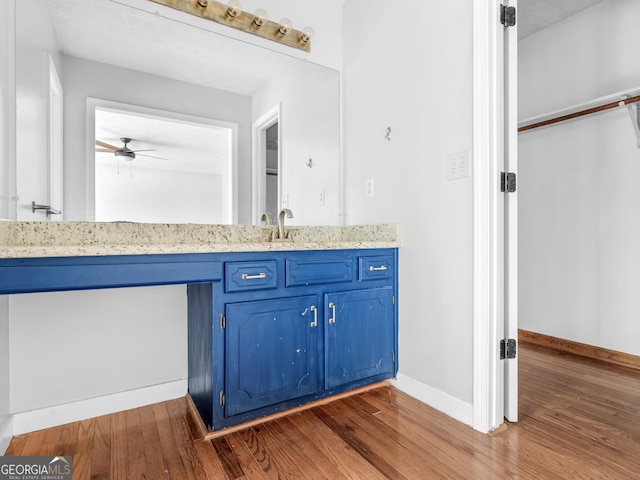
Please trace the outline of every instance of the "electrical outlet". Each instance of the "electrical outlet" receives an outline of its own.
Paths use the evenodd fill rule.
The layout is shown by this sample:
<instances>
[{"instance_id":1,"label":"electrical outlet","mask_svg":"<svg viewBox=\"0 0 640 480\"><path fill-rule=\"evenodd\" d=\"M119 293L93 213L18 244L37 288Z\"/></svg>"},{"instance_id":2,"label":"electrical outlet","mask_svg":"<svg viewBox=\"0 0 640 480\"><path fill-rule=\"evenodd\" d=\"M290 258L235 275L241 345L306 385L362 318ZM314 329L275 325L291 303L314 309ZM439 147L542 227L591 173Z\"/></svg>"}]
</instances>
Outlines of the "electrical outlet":
<instances>
[{"instance_id":1,"label":"electrical outlet","mask_svg":"<svg viewBox=\"0 0 640 480\"><path fill-rule=\"evenodd\" d=\"M469 150L465 150L454 153L447 154L447 180L453 180L471 177L470 160Z\"/></svg>"},{"instance_id":2,"label":"electrical outlet","mask_svg":"<svg viewBox=\"0 0 640 480\"><path fill-rule=\"evenodd\" d=\"M322 189L319 194L319 204L322 205L320 206L325 205L325 191L326 190Z\"/></svg>"},{"instance_id":3,"label":"electrical outlet","mask_svg":"<svg viewBox=\"0 0 640 480\"><path fill-rule=\"evenodd\" d=\"M288 194L284 194L282 195L281 204L281 208L289 208L289 196Z\"/></svg>"},{"instance_id":4,"label":"electrical outlet","mask_svg":"<svg viewBox=\"0 0 640 480\"><path fill-rule=\"evenodd\" d=\"M374 179L370 178L366 180L365 185L365 196L368 197L373 197L374 195Z\"/></svg>"}]
</instances>

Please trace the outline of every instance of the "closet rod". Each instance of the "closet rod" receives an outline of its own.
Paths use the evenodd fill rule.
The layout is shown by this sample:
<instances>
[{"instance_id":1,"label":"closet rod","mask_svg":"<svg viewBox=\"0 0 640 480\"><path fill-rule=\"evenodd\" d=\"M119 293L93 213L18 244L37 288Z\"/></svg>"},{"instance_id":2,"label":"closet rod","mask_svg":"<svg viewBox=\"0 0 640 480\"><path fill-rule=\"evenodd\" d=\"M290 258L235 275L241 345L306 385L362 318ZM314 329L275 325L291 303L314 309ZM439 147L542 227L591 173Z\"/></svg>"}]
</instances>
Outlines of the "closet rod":
<instances>
[{"instance_id":1,"label":"closet rod","mask_svg":"<svg viewBox=\"0 0 640 480\"><path fill-rule=\"evenodd\" d=\"M523 126L518 128L518 133L544 126L553 124L572 119L591 114L607 110L621 106L625 106L640 101L640 95L612 102L587 109L564 115L546 120Z\"/></svg>"}]
</instances>

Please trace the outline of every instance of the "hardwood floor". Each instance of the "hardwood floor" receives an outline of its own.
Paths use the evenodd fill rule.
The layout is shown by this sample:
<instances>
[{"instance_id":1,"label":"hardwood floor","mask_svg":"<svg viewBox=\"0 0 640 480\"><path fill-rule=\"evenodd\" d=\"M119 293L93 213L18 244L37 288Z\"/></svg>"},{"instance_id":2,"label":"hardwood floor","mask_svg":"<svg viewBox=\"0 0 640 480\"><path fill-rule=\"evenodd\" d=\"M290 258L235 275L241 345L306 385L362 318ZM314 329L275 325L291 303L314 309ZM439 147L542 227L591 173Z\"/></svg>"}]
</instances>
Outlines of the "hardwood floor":
<instances>
[{"instance_id":1,"label":"hardwood floor","mask_svg":"<svg viewBox=\"0 0 640 480\"><path fill-rule=\"evenodd\" d=\"M533 347L520 348L520 421L490 435L482 435L391 387L384 387L300 412L211 440L196 439L198 428L187 414L187 401L180 399L15 437L5 455L73 455L74 479L346 479L625 479L640 478L640 372Z\"/></svg>"}]
</instances>

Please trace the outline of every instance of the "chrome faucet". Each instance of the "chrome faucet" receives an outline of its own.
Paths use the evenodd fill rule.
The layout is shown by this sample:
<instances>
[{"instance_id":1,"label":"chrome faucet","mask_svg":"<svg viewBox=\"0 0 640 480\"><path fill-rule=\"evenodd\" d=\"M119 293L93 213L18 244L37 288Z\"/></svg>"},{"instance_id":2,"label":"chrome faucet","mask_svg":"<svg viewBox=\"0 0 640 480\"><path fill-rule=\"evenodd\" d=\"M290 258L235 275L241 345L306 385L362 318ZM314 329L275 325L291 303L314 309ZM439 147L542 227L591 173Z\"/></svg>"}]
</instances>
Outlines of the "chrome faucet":
<instances>
[{"instance_id":1,"label":"chrome faucet","mask_svg":"<svg viewBox=\"0 0 640 480\"><path fill-rule=\"evenodd\" d=\"M293 218L293 215L291 210L287 208L283 208L279 213L278 222L278 229L279 239L285 239L284 219L286 214L287 219L288 218Z\"/></svg>"},{"instance_id":2,"label":"chrome faucet","mask_svg":"<svg viewBox=\"0 0 640 480\"><path fill-rule=\"evenodd\" d=\"M266 211L261 214L260 222L261 221L265 221L266 223L266 225L271 225L273 224L271 212Z\"/></svg>"}]
</instances>

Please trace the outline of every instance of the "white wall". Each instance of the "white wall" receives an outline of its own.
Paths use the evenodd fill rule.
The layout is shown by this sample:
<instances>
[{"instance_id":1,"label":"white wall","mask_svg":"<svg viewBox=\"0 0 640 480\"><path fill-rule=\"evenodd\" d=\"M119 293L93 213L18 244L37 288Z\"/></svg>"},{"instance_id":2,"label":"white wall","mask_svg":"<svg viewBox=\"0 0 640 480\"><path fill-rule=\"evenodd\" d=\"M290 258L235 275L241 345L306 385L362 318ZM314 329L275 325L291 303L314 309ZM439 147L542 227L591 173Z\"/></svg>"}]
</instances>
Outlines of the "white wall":
<instances>
[{"instance_id":1,"label":"white wall","mask_svg":"<svg viewBox=\"0 0 640 480\"><path fill-rule=\"evenodd\" d=\"M279 146L282 159L281 176L283 201L288 198L288 206L295 216L287 223L302 225L338 225L340 210L339 180L340 136L340 72L310 64L296 63L277 75L253 97L253 116L256 121L277 104L281 104L281 118L279 124L281 142ZM321 192L324 192L324 204L320 202ZM308 159L312 159L312 168L307 167Z\"/></svg>"},{"instance_id":2,"label":"white wall","mask_svg":"<svg viewBox=\"0 0 640 480\"><path fill-rule=\"evenodd\" d=\"M640 297L637 293L640 268L640 219L637 208L640 203L640 191L637 181L640 175L640 153L626 108L519 134L519 239L520 327L527 330L633 354L640 355L640 324L637 320L640 309ZM604 0L578 15L524 39L519 44L519 108L522 119L542 114L636 87L640 90L640 64L634 61L636 20L640 17L640 3L633 0Z\"/></svg>"},{"instance_id":3,"label":"white wall","mask_svg":"<svg viewBox=\"0 0 640 480\"><path fill-rule=\"evenodd\" d=\"M133 162L125 161L120 162L120 166L110 158L110 162L96 162L96 178L101 179L96 185L96 219L100 221L126 221L146 223L175 223L224 224L222 204L222 176L218 174L142 167Z\"/></svg>"},{"instance_id":4,"label":"white wall","mask_svg":"<svg viewBox=\"0 0 640 480\"><path fill-rule=\"evenodd\" d=\"M11 402L13 414L184 379L187 377L186 296L185 287L162 286L119 289L115 299L112 290L105 290L15 295L11 297L11 312L13 321L11 327Z\"/></svg>"},{"instance_id":5,"label":"white wall","mask_svg":"<svg viewBox=\"0 0 640 480\"><path fill-rule=\"evenodd\" d=\"M382 13L390 9L387 1L350 0L345 3L343 71L345 177L347 224L397 222L403 226L403 246L400 250L399 284L400 373L422 384L426 389L472 404L472 321L473 211L471 178L447 182L446 154L472 148L472 2L468 0L433 2L410 0L394 2L393 11L407 11L400 18ZM374 197L365 197L365 180L374 178ZM391 127L391 142L383 138L387 127Z\"/></svg>"}]
</instances>

